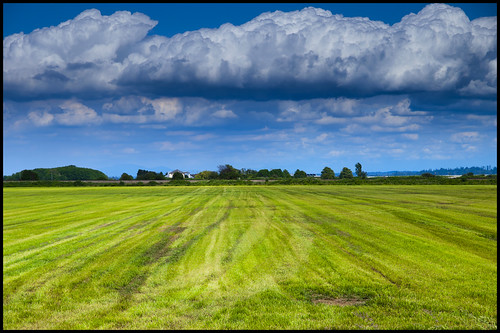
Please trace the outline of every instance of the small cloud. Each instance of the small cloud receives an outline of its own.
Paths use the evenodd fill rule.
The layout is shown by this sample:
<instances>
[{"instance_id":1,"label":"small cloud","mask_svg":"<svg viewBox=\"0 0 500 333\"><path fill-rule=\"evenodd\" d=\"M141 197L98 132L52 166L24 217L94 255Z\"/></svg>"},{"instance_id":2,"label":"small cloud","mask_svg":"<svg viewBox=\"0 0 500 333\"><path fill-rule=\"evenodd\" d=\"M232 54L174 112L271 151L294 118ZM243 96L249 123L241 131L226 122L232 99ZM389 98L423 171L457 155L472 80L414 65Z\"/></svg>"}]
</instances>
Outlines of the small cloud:
<instances>
[{"instance_id":1,"label":"small cloud","mask_svg":"<svg viewBox=\"0 0 500 333\"><path fill-rule=\"evenodd\" d=\"M459 132L461 133L456 133L451 136L450 138L452 142L460 143L464 144L478 141L479 139L479 133L477 132Z\"/></svg>"},{"instance_id":2,"label":"small cloud","mask_svg":"<svg viewBox=\"0 0 500 333\"><path fill-rule=\"evenodd\" d=\"M132 148L124 148L122 151L123 153L130 154L138 153L138 151L136 149Z\"/></svg>"},{"instance_id":3,"label":"small cloud","mask_svg":"<svg viewBox=\"0 0 500 333\"><path fill-rule=\"evenodd\" d=\"M352 134L355 133L361 133L366 130L365 128L357 124L349 124L349 125L342 129L341 130L341 131Z\"/></svg>"},{"instance_id":4,"label":"small cloud","mask_svg":"<svg viewBox=\"0 0 500 333\"><path fill-rule=\"evenodd\" d=\"M337 157L342 155L346 152L342 151L336 150L331 150L327 155L327 156L332 157Z\"/></svg>"},{"instance_id":5,"label":"small cloud","mask_svg":"<svg viewBox=\"0 0 500 333\"><path fill-rule=\"evenodd\" d=\"M462 148L466 151L469 152L473 152L477 151L477 147L469 144L462 144Z\"/></svg>"},{"instance_id":6,"label":"small cloud","mask_svg":"<svg viewBox=\"0 0 500 333\"><path fill-rule=\"evenodd\" d=\"M107 113L103 114L103 120L108 121L112 123L132 123L139 124L147 122L148 120L147 116L143 115L135 115L137 116L129 115L122 115L116 114Z\"/></svg>"},{"instance_id":7,"label":"small cloud","mask_svg":"<svg viewBox=\"0 0 500 333\"><path fill-rule=\"evenodd\" d=\"M193 143L183 141L175 142L165 141L163 142L158 142L155 144L159 145L159 150L164 151L173 151L190 149L196 146L192 144Z\"/></svg>"},{"instance_id":8,"label":"small cloud","mask_svg":"<svg viewBox=\"0 0 500 333\"><path fill-rule=\"evenodd\" d=\"M481 115L471 114L470 114L465 117L469 120L473 120L480 121L483 125L488 126L497 126L497 117L495 116Z\"/></svg>"},{"instance_id":9,"label":"small cloud","mask_svg":"<svg viewBox=\"0 0 500 333\"><path fill-rule=\"evenodd\" d=\"M342 118L329 116L325 113L322 113L321 118L315 121L316 124L325 125L338 124L342 124L346 122L347 120L346 118Z\"/></svg>"},{"instance_id":10,"label":"small cloud","mask_svg":"<svg viewBox=\"0 0 500 333\"><path fill-rule=\"evenodd\" d=\"M207 134L201 134L193 136L192 139L195 141L202 141L210 139L215 137L216 136L210 133L205 133Z\"/></svg>"},{"instance_id":11,"label":"small cloud","mask_svg":"<svg viewBox=\"0 0 500 333\"><path fill-rule=\"evenodd\" d=\"M419 136L418 134L414 133L406 133L402 134L403 137L411 140L418 140Z\"/></svg>"},{"instance_id":12,"label":"small cloud","mask_svg":"<svg viewBox=\"0 0 500 333\"><path fill-rule=\"evenodd\" d=\"M327 133L322 133L314 138L310 138L304 137L301 139L302 145L305 146L306 144L317 143L321 143L325 141L329 136L329 134Z\"/></svg>"},{"instance_id":13,"label":"small cloud","mask_svg":"<svg viewBox=\"0 0 500 333\"><path fill-rule=\"evenodd\" d=\"M451 159L451 156L443 154L442 154L441 150L443 150L438 146L433 146L435 147L427 148L427 147L422 149L422 151L425 155L424 158L431 159L442 160L446 160Z\"/></svg>"},{"instance_id":14,"label":"small cloud","mask_svg":"<svg viewBox=\"0 0 500 333\"><path fill-rule=\"evenodd\" d=\"M155 120L160 121L170 120L175 118L177 114L178 114L182 111L182 107L180 101L176 98L158 98L150 101L154 109L155 113Z\"/></svg>"},{"instance_id":15,"label":"small cloud","mask_svg":"<svg viewBox=\"0 0 500 333\"><path fill-rule=\"evenodd\" d=\"M329 135L327 133L324 133L320 134L320 135L316 137L314 141L317 142L323 142Z\"/></svg>"},{"instance_id":16,"label":"small cloud","mask_svg":"<svg viewBox=\"0 0 500 333\"><path fill-rule=\"evenodd\" d=\"M236 118L238 117L233 111L229 110L222 109L212 113L212 116L219 118L225 119L228 118Z\"/></svg>"},{"instance_id":17,"label":"small cloud","mask_svg":"<svg viewBox=\"0 0 500 333\"><path fill-rule=\"evenodd\" d=\"M400 148L395 148L397 149L392 149L391 148L390 153L397 155L403 154L406 151Z\"/></svg>"},{"instance_id":18,"label":"small cloud","mask_svg":"<svg viewBox=\"0 0 500 333\"><path fill-rule=\"evenodd\" d=\"M421 126L417 124L411 124L411 125L399 127L385 127L377 125L375 125L370 127L373 131L380 132L398 132L415 131L419 130Z\"/></svg>"},{"instance_id":19,"label":"small cloud","mask_svg":"<svg viewBox=\"0 0 500 333\"><path fill-rule=\"evenodd\" d=\"M51 124L54 119L53 115L49 113L44 111L42 114L42 112L34 111L35 112L31 112L28 114L28 118L37 126L46 126Z\"/></svg>"},{"instance_id":20,"label":"small cloud","mask_svg":"<svg viewBox=\"0 0 500 333\"><path fill-rule=\"evenodd\" d=\"M467 96L475 96L488 95L492 95L497 93L497 89L496 86L491 86L486 82L479 80L471 80L467 86L458 90L462 95Z\"/></svg>"},{"instance_id":21,"label":"small cloud","mask_svg":"<svg viewBox=\"0 0 500 333\"><path fill-rule=\"evenodd\" d=\"M293 131L296 133L303 133L307 131L307 128L302 125L303 124L297 123L295 125L294 123L294 127Z\"/></svg>"},{"instance_id":22,"label":"small cloud","mask_svg":"<svg viewBox=\"0 0 500 333\"><path fill-rule=\"evenodd\" d=\"M60 107L64 113L55 115L57 122L64 125L84 125L88 124L97 123L101 121L100 117L95 110L84 105L84 104L74 101L67 101L60 105Z\"/></svg>"},{"instance_id":23,"label":"small cloud","mask_svg":"<svg viewBox=\"0 0 500 333\"><path fill-rule=\"evenodd\" d=\"M158 148L163 151L164 150L172 151L176 149L174 144L171 142L165 141L167 142L160 142L158 143L160 147Z\"/></svg>"}]
</instances>

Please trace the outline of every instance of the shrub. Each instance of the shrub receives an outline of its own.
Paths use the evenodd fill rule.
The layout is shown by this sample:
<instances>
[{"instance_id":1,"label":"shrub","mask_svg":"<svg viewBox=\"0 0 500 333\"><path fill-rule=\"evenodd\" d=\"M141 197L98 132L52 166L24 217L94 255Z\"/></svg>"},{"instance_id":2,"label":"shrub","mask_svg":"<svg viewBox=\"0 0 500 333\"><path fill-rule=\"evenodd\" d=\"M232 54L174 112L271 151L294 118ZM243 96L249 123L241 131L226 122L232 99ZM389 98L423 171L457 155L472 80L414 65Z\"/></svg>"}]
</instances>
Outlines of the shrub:
<instances>
[{"instance_id":1,"label":"shrub","mask_svg":"<svg viewBox=\"0 0 500 333\"><path fill-rule=\"evenodd\" d=\"M124 180L133 180L133 176L130 175L126 173L122 173L122 174L119 180L123 181Z\"/></svg>"},{"instance_id":2,"label":"shrub","mask_svg":"<svg viewBox=\"0 0 500 333\"><path fill-rule=\"evenodd\" d=\"M435 175L430 173L424 173L420 175L425 178L435 177Z\"/></svg>"}]
</instances>

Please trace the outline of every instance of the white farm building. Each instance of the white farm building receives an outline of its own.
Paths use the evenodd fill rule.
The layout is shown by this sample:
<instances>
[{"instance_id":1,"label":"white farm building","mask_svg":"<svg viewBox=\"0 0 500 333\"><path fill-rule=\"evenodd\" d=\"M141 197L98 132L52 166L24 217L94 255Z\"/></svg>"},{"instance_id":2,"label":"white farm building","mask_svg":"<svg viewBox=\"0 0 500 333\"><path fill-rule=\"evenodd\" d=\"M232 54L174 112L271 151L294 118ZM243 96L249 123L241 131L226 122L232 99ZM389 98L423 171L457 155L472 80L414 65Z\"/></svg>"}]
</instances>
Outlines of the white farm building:
<instances>
[{"instance_id":1,"label":"white farm building","mask_svg":"<svg viewBox=\"0 0 500 333\"><path fill-rule=\"evenodd\" d=\"M184 172L177 169L175 170L171 171L166 174L166 177L170 179L173 178L173 174L177 172L178 172L184 175L184 178L191 179L192 179L195 177L191 175L190 172Z\"/></svg>"}]
</instances>

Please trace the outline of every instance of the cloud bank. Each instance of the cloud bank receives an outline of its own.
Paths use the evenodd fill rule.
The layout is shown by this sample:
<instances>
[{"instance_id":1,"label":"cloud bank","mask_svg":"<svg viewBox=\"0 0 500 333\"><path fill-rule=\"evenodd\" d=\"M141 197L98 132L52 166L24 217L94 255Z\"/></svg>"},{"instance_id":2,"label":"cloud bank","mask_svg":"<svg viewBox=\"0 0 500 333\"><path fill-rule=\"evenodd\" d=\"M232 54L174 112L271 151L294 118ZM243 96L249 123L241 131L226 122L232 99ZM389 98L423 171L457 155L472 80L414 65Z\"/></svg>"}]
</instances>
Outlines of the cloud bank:
<instances>
[{"instance_id":1,"label":"cloud bank","mask_svg":"<svg viewBox=\"0 0 500 333\"><path fill-rule=\"evenodd\" d=\"M431 4L416 14L407 15L394 25L359 17L344 17L325 10L310 7L299 11L264 13L239 27L228 23L216 29L202 29L172 36L148 36L148 32L158 23L143 14L123 11L105 17L96 9L86 10L73 19L55 26L36 30L28 34L19 33L8 36L3 41L4 99L82 98L98 98L128 95L141 95L156 100L159 96L170 97L196 96L210 98L253 99L300 99L344 96L353 98L385 94L421 92L439 93L478 98L496 98L497 82L497 17L486 17L470 21L461 9L443 4ZM168 118L175 116L175 105L152 105L158 117ZM68 108L65 121L77 122L80 113L87 117L93 117L88 111ZM39 114L32 117L42 123L52 122L47 115ZM221 110L216 117L235 117L234 113Z\"/></svg>"}]
</instances>

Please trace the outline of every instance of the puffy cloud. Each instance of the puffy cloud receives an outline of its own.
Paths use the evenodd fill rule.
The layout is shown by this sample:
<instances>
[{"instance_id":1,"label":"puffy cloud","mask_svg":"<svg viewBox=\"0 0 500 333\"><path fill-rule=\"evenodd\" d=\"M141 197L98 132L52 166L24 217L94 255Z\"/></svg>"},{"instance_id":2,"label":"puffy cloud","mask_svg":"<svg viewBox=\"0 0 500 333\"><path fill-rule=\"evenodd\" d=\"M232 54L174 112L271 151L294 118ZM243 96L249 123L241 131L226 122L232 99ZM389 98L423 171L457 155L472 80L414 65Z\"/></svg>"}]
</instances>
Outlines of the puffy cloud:
<instances>
[{"instance_id":1,"label":"puffy cloud","mask_svg":"<svg viewBox=\"0 0 500 333\"><path fill-rule=\"evenodd\" d=\"M96 124L100 123L102 121L102 117L93 109L79 102L72 100L67 100L58 105L57 109L62 110L62 112L54 112L51 107L46 107L47 110L38 110L29 112L26 120L18 120L17 122L18 126L22 123L26 124L30 122L36 126L45 126L57 124L69 126L76 126Z\"/></svg>"},{"instance_id":2,"label":"puffy cloud","mask_svg":"<svg viewBox=\"0 0 500 333\"><path fill-rule=\"evenodd\" d=\"M271 94L300 95L348 94L352 91L363 93L411 91L445 91L454 90L456 86L466 87L472 80L483 82L489 86L493 83L484 81L491 70L489 63L496 58L496 30L492 19L471 23L461 9L442 4L426 6L420 13L408 15L399 23L392 26L365 18L348 18L315 8L307 8L301 11L265 13L245 24L236 27L230 24L223 25L218 29L204 29L175 36L162 42L157 39L154 50L163 56L142 55L140 65L131 60L120 80L124 83L142 80L158 82L170 88L177 82L197 82L212 89L212 93L218 93L221 87L234 91L240 89L267 91Z\"/></svg>"},{"instance_id":3,"label":"puffy cloud","mask_svg":"<svg viewBox=\"0 0 500 333\"><path fill-rule=\"evenodd\" d=\"M121 71L120 56L130 53L129 48L140 42L157 23L144 14L119 11L110 16L102 16L98 10L91 9L83 12L75 18L52 27L37 29L29 34L20 33L5 37L3 41L3 54L4 92L14 97L19 96L31 97L42 96L57 96L59 92L66 93L86 94L90 91L96 93L100 91L110 92L117 87L108 82L117 77Z\"/></svg>"},{"instance_id":4,"label":"puffy cloud","mask_svg":"<svg viewBox=\"0 0 500 333\"><path fill-rule=\"evenodd\" d=\"M182 111L182 106L177 98L170 99L172 98L159 98L148 102L151 103L154 109L155 114L155 119L159 121L171 120L178 114Z\"/></svg>"},{"instance_id":5,"label":"puffy cloud","mask_svg":"<svg viewBox=\"0 0 500 333\"><path fill-rule=\"evenodd\" d=\"M144 97L131 95L132 96L124 96L114 101L103 104L102 109L107 112L113 113L124 114L133 114L138 112L140 113L144 112L145 108L147 108Z\"/></svg>"},{"instance_id":6,"label":"puffy cloud","mask_svg":"<svg viewBox=\"0 0 500 333\"><path fill-rule=\"evenodd\" d=\"M183 113L183 106L181 101L177 98L166 98L150 99L145 97L135 96L125 96L116 101L105 103L102 109L107 112L103 114L103 118L114 123L137 123L160 122L165 122L174 120L179 115Z\"/></svg>"},{"instance_id":7,"label":"puffy cloud","mask_svg":"<svg viewBox=\"0 0 500 333\"><path fill-rule=\"evenodd\" d=\"M280 111L276 119L279 122L300 122L305 123L309 122L317 125L334 127L337 126L344 126L342 130L348 133L368 133L373 131L380 132L401 132L416 131L420 129L422 124L429 123L435 117L430 115L427 111L412 110L410 107L410 98L405 98L398 100L390 99L384 102L379 100L375 104L373 99L364 99L330 98L328 99L320 99L293 101L281 101L279 104ZM349 106L346 111L345 105Z\"/></svg>"},{"instance_id":8,"label":"puffy cloud","mask_svg":"<svg viewBox=\"0 0 500 333\"><path fill-rule=\"evenodd\" d=\"M46 126L51 124L54 119L54 116L48 112L44 111L46 112L33 111L28 114L28 119L33 122L36 126Z\"/></svg>"},{"instance_id":9,"label":"puffy cloud","mask_svg":"<svg viewBox=\"0 0 500 333\"><path fill-rule=\"evenodd\" d=\"M108 121L115 123L155 123L162 122L186 125L206 125L211 123L238 118L238 115L233 111L225 108L227 104L217 101L211 101L201 98L172 98L162 97L154 99L138 96L125 96L116 100L103 104L103 118Z\"/></svg>"},{"instance_id":10,"label":"puffy cloud","mask_svg":"<svg viewBox=\"0 0 500 333\"><path fill-rule=\"evenodd\" d=\"M64 112L55 115L57 122L64 125L84 125L88 124L97 123L101 121L100 117L96 111L86 106L81 103L74 101L65 101L60 107Z\"/></svg>"},{"instance_id":11,"label":"puffy cloud","mask_svg":"<svg viewBox=\"0 0 500 333\"><path fill-rule=\"evenodd\" d=\"M344 17L322 9L309 7L299 11L264 13L239 27L228 23L216 29L202 29L175 35L171 38L160 36L145 36L157 23L141 13L117 12L110 16L102 16L98 10L87 10L75 18L54 27L39 29L29 34L15 34L4 38L4 93L10 98L49 96L71 93L80 96L91 94L112 95L116 93L139 94L159 94L173 96L192 96L270 99L282 97L293 99L333 96L364 96L379 93L394 93L422 91L491 96L496 95L497 17L482 18L470 21L461 9L443 4L430 4L418 13L408 15L392 26L360 17ZM352 107L352 98L342 105L338 104L339 110L348 113Z\"/></svg>"}]
</instances>

